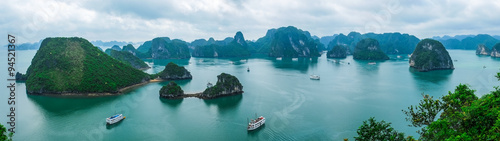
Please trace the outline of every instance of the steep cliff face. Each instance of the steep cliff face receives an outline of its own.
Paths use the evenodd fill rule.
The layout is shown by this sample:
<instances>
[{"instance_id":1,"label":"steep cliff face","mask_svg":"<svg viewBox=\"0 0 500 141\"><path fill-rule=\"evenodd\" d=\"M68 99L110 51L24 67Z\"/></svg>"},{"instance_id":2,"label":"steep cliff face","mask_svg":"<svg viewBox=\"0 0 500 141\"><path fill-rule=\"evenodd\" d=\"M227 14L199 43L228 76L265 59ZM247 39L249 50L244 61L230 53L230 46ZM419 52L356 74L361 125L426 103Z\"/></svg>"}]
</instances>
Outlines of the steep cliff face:
<instances>
[{"instance_id":1,"label":"steep cliff face","mask_svg":"<svg viewBox=\"0 0 500 141\"><path fill-rule=\"evenodd\" d=\"M165 68L162 72L158 73L158 77L165 80L173 80L188 79L192 79L192 76L189 71L188 71L183 67L181 67L177 65L174 63L171 62L167 64Z\"/></svg>"},{"instance_id":2,"label":"steep cliff face","mask_svg":"<svg viewBox=\"0 0 500 141\"><path fill-rule=\"evenodd\" d=\"M193 51L192 55L195 57L211 57L209 58L218 57L243 57L250 56L250 51L248 50L248 46L241 32L237 32L234 38L226 38L225 40L221 41L214 41L212 37L208 42L203 42L203 40L199 40L195 42L192 43L197 44L202 46L196 46Z\"/></svg>"},{"instance_id":3,"label":"steep cliff face","mask_svg":"<svg viewBox=\"0 0 500 141\"><path fill-rule=\"evenodd\" d=\"M168 84L162 87L159 92L160 96L160 97L165 98L174 98L179 97L183 95L184 95L184 91L182 90L180 86L179 86L173 81L172 81Z\"/></svg>"},{"instance_id":4,"label":"steep cliff face","mask_svg":"<svg viewBox=\"0 0 500 141\"><path fill-rule=\"evenodd\" d=\"M355 50L354 49L353 59L362 60L387 60L390 58L380 49L378 41L374 39L370 38L365 38L367 39L363 39L357 43Z\"/></svg>"},{"instance_id":5,"label":"steep cliff face","mask_svg":"<svg viewBox=\"0 0 500 141\"><path fill-rule=\"evenodd\" d=\"M443 45L438 41L431 39L424 39L418 43L415 49L415 50L411 56L409 61L410 67L412 67L418 70L419 71L427 71L445 69L454 69L453 62L447 51Z\"/></svg>"},{"instance_id":6,"label":"steep cliff face","mask_svg":"<svg viewBox=\"0 0 500 141\"><path fill-rule=\"evenodd\" d=\"M271 39L270 49L269 56L274 57L319 57L320 55L318 50L318 46L319 40L317 42L311 38L309 33L296 28L297 27L290 26L288 27L284 27L277 29L275 34Z\"/></svg>"},{"instance_id":7,"label":"steep cliff face","mask_svg":"<svg viewBox=\"0 0 500 141\"><path fill-rule=\"evenodd\" d=\"M223 73L221 73L221 74L217 76L218 80L215 86L207 88L200 96L200 97L208 99L215 98L217 97L230 95L239 94L243 93L243 87L239 81L236 77L229 74Z\"/></svg>"},{"instance_id":8,"label":"steep cliff face","mask_svg":"<svg viewBox=\"0 0 500 141\"><path fill-rule=\"evenodd\" d=\"M337 45L333 47L332 50L328 51L327 54L327 58L346 58L348 52L347 47L346 47L342 45Z\"/></svg>"},{"instance_id":9,"label":"steep cliff face","mask_svg":"<svg viewBox=\"0 0 500 141\"><path fill-rule=\"evenodd\" d=\"M491 57L500 58L500 43L498 43L493 46L490 56L491 54Z\"/></svg>"},{"instance_id":10,"label":"steep cliff face","mask_svg":"<svg viewBox=\"0 0 500 141\"><path fill-rule=\"evenodd\" d=\"M481 45L478 45L476 51L476 55L489 55L491 54L491 50L483 44L479 44Z\"/></svg>"},{"instance_id":11,"label":"steep cliff face","mask_svg":"<svg viewBox=\"0 0 500 141\"><path fill-rule=\"evenodd\" d=\"M179 40L174 40L176 39L169 41L165 40L162 38L156 38L152 40L152 44L150 49L151 51L151 57L154 59L184 59L189 58L191 57L189 51L187 44L183 41Z\"/></svg>"}]
</instances>

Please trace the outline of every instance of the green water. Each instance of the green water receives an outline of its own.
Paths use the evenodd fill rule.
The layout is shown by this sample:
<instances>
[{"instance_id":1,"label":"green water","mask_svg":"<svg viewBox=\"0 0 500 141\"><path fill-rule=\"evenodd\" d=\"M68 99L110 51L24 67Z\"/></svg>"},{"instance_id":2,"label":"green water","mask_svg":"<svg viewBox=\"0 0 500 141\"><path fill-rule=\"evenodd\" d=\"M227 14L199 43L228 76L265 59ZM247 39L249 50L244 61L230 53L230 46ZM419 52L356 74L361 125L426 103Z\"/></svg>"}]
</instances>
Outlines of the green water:
<instances>
[{"instance_id":1,"label":"green water","mask_svg":"<svg viewBox=\"0 0 500 141\"><path fill-rule=\"evenodd\" d=\"M350 57L334 61L323 56L317 59L281 60L260 56L248 58L224 59L193 58L185 60L145 60L153 67L145 72L154 73L161 71L168 62L172 61L187 68L193 76L192 80L175 81L188 93L202 92L208 82L216 82L218 74L225 72L236 76L244 86L244 94L211 100L191 98L180 100L160 100L158 90L169 82L151 83L118 96L91 98L61 98L26 95L24 83L17 83L16 108L16 129L15 140L163 140L340 140L356 136L356 129L370 117L391 122L394 129L416 136L416 128L409 127L401 110L418 103L423 92L435 97L440 97L461 83L467 83L477 90L476 94L480 96L493 90L493 86L500 85L494 76L500 69L500 59L476 56L474 51L449 50L456 69L452 71L415 72L408 67L408 60L405 56L399 59L395 56L391 56L391 60L378 62L374 65L369 65L367 61L355 61ZM6 65L2 65L2 94L0 98L0 122L6 125L8 112L7 97ZM17 71L25 72L36 51L17 51ZM266 116L266 125L259 130L252 132L246 130L247 118L255 118L256 114ZM104 119L116 113L123 113L127 118L115 126L107 126ZM321 75L320 81L308 79L311 74ZM251 71L247 73L248 66Z\"/></svg>"}]
</instances>

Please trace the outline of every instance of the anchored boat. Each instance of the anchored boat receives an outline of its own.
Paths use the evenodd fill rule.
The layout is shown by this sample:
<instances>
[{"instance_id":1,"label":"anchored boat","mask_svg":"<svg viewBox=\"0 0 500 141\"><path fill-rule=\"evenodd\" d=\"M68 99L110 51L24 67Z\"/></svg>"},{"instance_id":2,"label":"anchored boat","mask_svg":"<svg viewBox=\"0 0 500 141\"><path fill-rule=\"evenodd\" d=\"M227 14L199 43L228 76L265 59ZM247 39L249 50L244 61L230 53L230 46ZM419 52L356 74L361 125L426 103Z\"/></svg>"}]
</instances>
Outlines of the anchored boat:
<instances>
[{"instance_id":1,"label":"anchored boat","mask_svg":"<svg viewBox=\"0 0 500 141\"><path fill-rule=\"evenodd\" d=\"M261 116L256 119L254 120L253 118L251 121L248 125L247 130L249 131L254 130L265 124L265 118L262 116Z\"/></svg>"},{"instance_id":2,"label":"anchored boat","mask_svg":"<svg viewBox=\"0 0 500 141\"><path fill-rule=\"evenodd\" d=\"M320 76L318 75L310 75L310 79L313 80L320 80Z\"/></svg>"},{"instance_id":3,"label":"anchored boat","mask_svg":"<svg viewBox=\"0 0 500 141\"><path fill-rule=\"evenodd\" d=\"M121 114L116 114L116 115L106 118L107 125L108 124L113 124L118 122L126 118L127 117L125 117Z\"/></svg>"}]
</instances>

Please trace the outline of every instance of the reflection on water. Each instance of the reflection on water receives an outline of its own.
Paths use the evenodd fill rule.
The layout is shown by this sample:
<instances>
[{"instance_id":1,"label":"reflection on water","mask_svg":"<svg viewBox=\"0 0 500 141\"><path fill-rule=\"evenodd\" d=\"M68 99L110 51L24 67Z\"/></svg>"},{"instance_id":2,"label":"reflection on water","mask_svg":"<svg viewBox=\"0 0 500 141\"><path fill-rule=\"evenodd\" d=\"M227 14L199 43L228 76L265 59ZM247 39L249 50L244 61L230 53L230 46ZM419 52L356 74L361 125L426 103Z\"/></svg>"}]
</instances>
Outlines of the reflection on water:
<instances>
[{"instance_id":1,"label":"reflection on water","mask_svg":"<svg viewBox=\"0 0 500 141\"><path fill-rule=\"evenodd\" d=\"M94 107L102 105L104 103L110 103L118 99L118 97L116 96L96 97L86 98L80 98L58 97L42 96L34 95L30 95L28 94L27 96L29 100L37 104L39 108L40 107L48 112L57 113L67 113L67 114L71 113L75 111L86 109L90 109Z\"/></svg>"},{"instance_id":2,"label":"reflection on water","mask_svg":"<svg viewBox=\"0 0 500 141\"><path fill-rule=\"evenodd\" d=\"M302 72L306 72L310 69L315 69L317 66L318 61L318 57L304 58L282 58L281 60L273 58L272 57L268 59L271 59L272 63L275 68L287 70L290 69L298 70Z\"/></svg>"},{"instance_id":3,"label":"reflection on water","mask_svg":"<svg viewBox=\"0 0 500 141\"><path fill-rule=\"evenodd\" d=\"M159 97L160 101L163 103L168 105L172 107L176 107L180 105L182 103L183 99L184 98L178 99L168 99Z\"/></svg>"},{"instance_id":4,"label":"reflection on water","mask_svg":"<svg viewBox=\"0 0 500 141\"><path fill-rule=\"evenodd\" d=\"M230 111L236 109L238 109L239 106L243 96L243 94L236 94L238 95L228 96L222 97L214 99L207 99L202 101L208 106L216 106L220 114L221 113L225 113L226 111Z\"/></svg>"},{"instance_id":5,"label":"reflection on water","mask_svg":"<svg viewBox=\"0 0 500 141\"><path fill-rule=\"evenodd\" d=\"M451 70L437 70L426 72L420 72L416 69L411 67L409 67L409 70L415 79L417 79L420 81L424 81L433 83L438 84L441 82L446 81L448 80L450 75L453 73L453 69Z\"/></svg>"}]
</instances>

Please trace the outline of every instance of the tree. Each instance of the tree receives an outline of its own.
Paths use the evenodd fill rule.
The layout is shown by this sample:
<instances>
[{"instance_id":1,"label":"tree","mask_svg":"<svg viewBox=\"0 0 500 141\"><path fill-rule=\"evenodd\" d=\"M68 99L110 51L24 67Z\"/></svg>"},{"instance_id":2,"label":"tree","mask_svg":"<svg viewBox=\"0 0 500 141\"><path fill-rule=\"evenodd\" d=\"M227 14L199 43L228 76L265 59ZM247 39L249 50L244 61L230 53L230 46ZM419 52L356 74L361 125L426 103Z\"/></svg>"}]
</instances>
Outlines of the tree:
<instances>
[{"instance_id":1,"label":"tree","mask_svg":"<svg viewBox=\"0 0 500 141\"><path fill-rule=\"evenodd\" d=\"M1 124L0 125L0 141L12 141L13 134L12 132L8 135L7 136L7 131L5 127Z\"/></svg>"},{"instance_id":2,"label":"tree","mask_svg":"<svg viewBox=\"0 0 500 141\"><path fill-rule=\"evenodd\" d=\"M419 105L414 107L413 105L409 107L407 111L403 110L402 110L405 115L407 115L406 120L411 122L412 124L408 126L418 127L427 126L431 124L435 119L436 115L442 110L442 102L438 99L433 99L433 97L428 95L424 95L424 93L422 93L422 95L424 99L420 100L420 101ZM422 130L420 131L416 131L422 136L420 137L425 137L424 133L426 132L426 128L422 128Z\"/></svg>"},{"instance_id":3,"label":"tree","mask_svg":"<svg viewBox=\"0 0 500 141\"><path fill-rule=\"evenodd\" d=\"M385 121L377 122L374 117L370 117L367 121L363 121L363 124L359 127L357 131L358 137L354 137L356 141L357 140L363 140L361 141L367 140L371 140L369 141L379 140L383 141L388 140L405 140L404 135L404 133L399 133L390 126L391 123L386 123ZM412 139L412 137L408 137L408 139Z\"/></svg>"}]
</instances>

